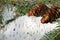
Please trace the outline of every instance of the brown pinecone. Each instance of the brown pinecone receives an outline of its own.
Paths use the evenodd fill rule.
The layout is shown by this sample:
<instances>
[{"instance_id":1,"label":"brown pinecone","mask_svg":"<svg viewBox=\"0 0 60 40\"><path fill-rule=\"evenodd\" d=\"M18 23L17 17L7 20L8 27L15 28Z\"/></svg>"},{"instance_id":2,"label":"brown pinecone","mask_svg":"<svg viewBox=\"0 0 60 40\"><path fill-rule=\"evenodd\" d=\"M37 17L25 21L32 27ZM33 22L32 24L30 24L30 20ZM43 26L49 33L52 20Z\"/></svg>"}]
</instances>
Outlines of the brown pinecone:
<instances>
[{"instance_id":1,"label":"brown pinecone","mask_svg":"<svg viewBox=\"0 0 60 40\"><path fill-rule=\"evenodd\" d=\"M39 17L37 16L42 16L41 23L46 23L54 21L58 18L59 18L59 14L60 15L58 8L57 10L57 6L56 8L54 5L50 7L52 8L49 8L44 4L40 3L38 4L33 8L28 11L28 16L34 16Z\"/></svg>"}]
</instances>

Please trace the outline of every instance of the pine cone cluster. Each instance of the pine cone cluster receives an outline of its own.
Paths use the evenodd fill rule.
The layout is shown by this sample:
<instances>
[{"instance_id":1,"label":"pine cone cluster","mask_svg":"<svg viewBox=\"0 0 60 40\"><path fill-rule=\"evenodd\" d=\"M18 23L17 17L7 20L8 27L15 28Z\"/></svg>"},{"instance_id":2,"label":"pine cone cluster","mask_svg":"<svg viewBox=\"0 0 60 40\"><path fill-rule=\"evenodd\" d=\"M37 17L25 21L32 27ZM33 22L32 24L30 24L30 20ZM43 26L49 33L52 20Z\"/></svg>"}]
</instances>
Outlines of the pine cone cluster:
<instances>
[{"instance_id":1,"label":"pine cone cluster","mask_svg":"<svg viewBox=\"0 0 60 40\"><path fill-rule=\"evenodd\" d=\"M51 7L51 8L48 7L44 4L40 3L35 6L35 7L31 9L27 12L28 16L34 16L39 17L37 16L42 16L41 23L46 23L51 22L57 19L58 18L59 18L60 13L58 9L56 8L58 7L52 6Z\"/></svg>"}]
</instances>

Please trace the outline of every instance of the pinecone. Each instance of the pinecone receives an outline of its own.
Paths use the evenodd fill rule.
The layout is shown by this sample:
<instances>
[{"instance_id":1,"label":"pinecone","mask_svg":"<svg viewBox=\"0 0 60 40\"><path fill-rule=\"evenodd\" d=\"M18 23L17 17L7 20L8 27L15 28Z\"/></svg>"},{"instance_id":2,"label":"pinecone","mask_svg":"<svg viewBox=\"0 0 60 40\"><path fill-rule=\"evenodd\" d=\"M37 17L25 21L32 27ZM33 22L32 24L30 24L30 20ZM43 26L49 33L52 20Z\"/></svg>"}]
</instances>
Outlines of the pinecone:
<instances>
[{"instance_id":1,"label":"pinecone","mask_svg":"<svg viewBox=\"0 0 60 40\"><path fill-rule=\"evenodd\" d=\"M33 8L28 11L28 16L34 16L39 17L37 16L42 16L41 23L46 23L54 21L58 18L59 18L59 14L60 15L58 8L57 10L57 6L56 8L54 5L50 7L52 8L49 8L44 4L40 3L38 4Z\"/></svg>"}]
</instances>

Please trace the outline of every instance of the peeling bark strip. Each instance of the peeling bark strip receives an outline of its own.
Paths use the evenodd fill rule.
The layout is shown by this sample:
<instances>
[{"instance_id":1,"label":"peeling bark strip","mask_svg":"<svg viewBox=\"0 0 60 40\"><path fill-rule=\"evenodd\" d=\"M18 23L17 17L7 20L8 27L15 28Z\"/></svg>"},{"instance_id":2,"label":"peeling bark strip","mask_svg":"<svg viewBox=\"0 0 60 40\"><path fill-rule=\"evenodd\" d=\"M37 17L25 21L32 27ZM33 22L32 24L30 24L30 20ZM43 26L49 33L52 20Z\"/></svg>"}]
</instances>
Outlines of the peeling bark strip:
<instances>
[{"instance_id":1,"label":"peeling bark strip","mask_svg":"<svg viewBox=\"0 0 60 40\"><path fill-rule=\"evenodd\" d=\"M59 18L60 13L58 9L58 8L53 5L53 6L50 7L52 8L48 8L45 4L40 3L36 5L37 6L33 8L28 11L27 14L29 16L34 16L39 17L37 16L42 16L41 23L46 23L51 22L57 19L58 18Z\"/></svg>"},{"instance_id":2,"label":"peeling bark strip","mask_svg":"<svg viewBox=\"0 0 60 40\"><path fill-rule=\"evenodd\" d=\"M12 18L14 19L8 20L6 22L7 25L10 21L11 22L17 18Z\"/></svg>"}]
</instances>

